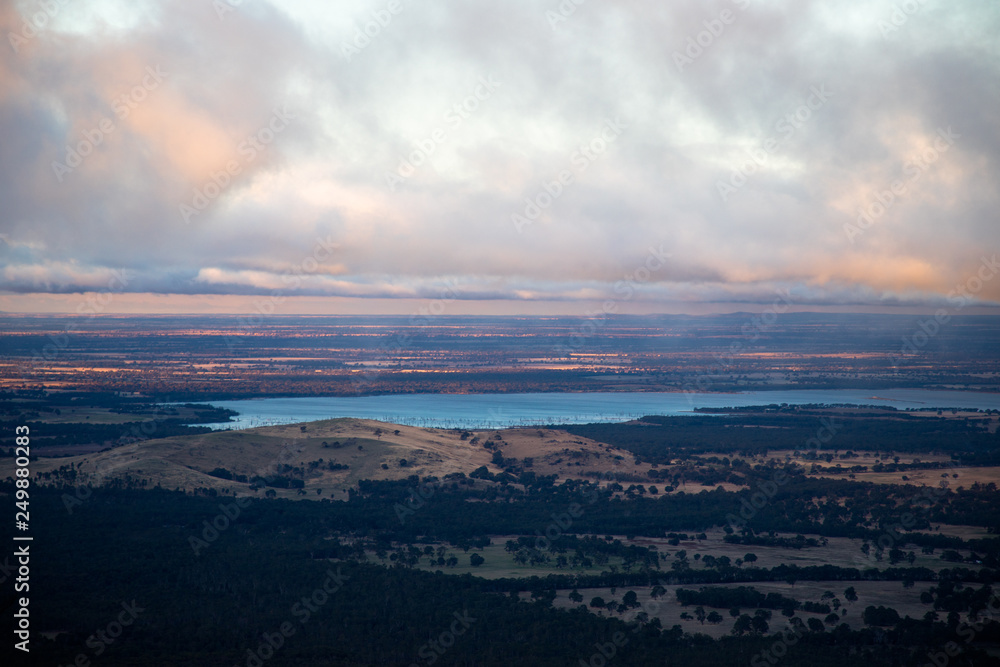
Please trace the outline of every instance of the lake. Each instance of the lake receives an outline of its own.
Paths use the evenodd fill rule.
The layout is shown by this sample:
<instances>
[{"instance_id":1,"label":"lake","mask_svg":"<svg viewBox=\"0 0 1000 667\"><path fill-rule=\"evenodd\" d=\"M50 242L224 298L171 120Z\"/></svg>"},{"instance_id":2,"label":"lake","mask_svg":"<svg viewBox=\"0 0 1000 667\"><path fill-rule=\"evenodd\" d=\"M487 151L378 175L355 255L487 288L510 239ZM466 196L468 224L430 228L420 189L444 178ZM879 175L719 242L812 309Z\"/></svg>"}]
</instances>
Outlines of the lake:
<instances>
[{"instance_id":1,"label":"lake","mask_svg":"<svg viewBox=\"0 0 1000 667\"><path fill-rule=\"evenodd\" d=\"M237 411L239 415L234 422L207 425L216 429L230 428L234 429L344 417L364 418L422 427L481 429L536 425L626 421L645 415L692 415L695 408L717 408L777 404L838 404L892 406L898 409L953 408L1000 410L1000 393L912 389L869 390L793 390L728 393L545 393L453 395L435 394L389 395L358 397L296 397L207 402L212 405Z\"/></svg>"}]
</instances>

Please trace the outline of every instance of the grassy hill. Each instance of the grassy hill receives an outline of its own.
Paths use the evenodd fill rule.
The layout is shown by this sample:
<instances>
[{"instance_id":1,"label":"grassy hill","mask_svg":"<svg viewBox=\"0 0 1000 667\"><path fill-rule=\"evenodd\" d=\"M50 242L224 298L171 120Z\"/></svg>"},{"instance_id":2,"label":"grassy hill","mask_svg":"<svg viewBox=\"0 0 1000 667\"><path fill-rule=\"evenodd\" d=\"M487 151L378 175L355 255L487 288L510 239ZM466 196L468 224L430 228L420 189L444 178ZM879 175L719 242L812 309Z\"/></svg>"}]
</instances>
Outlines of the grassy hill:
<instances>
[{"instance_id":1,"label":"grassy hill","mask_svg":"<svg viewBox=\"0 0 1000 667\"><path fill-rule=\"evenodd\" d=\"M642 473L629 452L558 430L522 429L477 432L413 427L361 419L345 418L297 424L153 439L77 456L33 460L32 472L42 474L41 482L63 479L74 471L76 484L95 485L126 478L152 486L183 490L210 489L226 494L267 493L252 486L253 479L292 480L297 488L272 488L277 497L318 499L325 497L341 499L362 479L379 480L403 479L412 475L441 477L453 473L469 473L485 465L493 474L503 469L493 462L496 451L508 462L512 459L537 474L579 478L594 472ZM13 474L13 459L0 460L0 479Z\"/></svg>"}]
</instances>

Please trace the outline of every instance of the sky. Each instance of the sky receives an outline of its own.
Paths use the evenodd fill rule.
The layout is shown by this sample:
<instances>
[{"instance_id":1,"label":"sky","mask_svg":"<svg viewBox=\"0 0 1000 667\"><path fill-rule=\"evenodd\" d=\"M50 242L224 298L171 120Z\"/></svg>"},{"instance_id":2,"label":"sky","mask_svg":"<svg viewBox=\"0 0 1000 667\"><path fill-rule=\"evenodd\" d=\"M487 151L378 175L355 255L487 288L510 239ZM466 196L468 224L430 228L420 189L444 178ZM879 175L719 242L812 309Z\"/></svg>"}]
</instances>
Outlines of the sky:
<instances>
[{"instance_id":1,"label":"sky","mask_svg":"<svg viewBox=\"0 0 1000 667\"><path fill-rule=\"evenodd\" d=\"M1000 302L1000 39L1000 4L981 0L720 0L716 2L632 0L374 0L0 1L0 311L15 312L134 312L410 313L422 307L457 314L561 314L747 311L780 301L795 310L992 312Z\"/></svg>"}]
</instances>

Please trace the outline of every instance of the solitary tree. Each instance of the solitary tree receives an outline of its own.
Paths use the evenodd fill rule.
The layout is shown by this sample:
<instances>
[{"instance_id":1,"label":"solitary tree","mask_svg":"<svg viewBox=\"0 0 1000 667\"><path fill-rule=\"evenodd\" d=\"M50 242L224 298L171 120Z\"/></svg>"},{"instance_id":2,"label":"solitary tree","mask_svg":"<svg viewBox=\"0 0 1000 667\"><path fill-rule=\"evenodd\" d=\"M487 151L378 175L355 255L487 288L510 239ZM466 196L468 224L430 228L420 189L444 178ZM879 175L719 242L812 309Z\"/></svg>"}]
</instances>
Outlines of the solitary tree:
<instances>
[{"instance_id":1,"label":"solitary tree","mask_svg":"<svg viewBox=\"0 0 1000 667\"><path fill-rule=\"evenodd\" d=\"M751 625L752 629L755 633L763 635L768 633L769 627L769 621L771 617L771 612L758 609L751 620Z\"/></svg>"},{"instance_id":2,"label":"solitary tree","mask_svg":"<svg viewBox=\"0 0 1000 667\"><path fill-rule=\"evenodd\" d=\"M737 618L732 630L732 634L737 636L745 634L752 631L752 623L753 619L749 615L743 614Z\"/></svg>"}]
</instances>

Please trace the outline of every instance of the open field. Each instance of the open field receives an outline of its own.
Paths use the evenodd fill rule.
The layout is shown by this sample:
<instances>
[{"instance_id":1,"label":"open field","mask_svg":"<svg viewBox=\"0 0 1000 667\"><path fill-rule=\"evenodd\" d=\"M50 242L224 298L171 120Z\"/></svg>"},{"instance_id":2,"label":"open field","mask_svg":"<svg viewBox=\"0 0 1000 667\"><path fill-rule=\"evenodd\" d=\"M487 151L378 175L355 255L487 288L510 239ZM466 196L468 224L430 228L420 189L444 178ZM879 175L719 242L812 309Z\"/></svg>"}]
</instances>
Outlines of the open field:
<instances>
[{"instance_id":1,"label":"open field","mask_svg":"<svg viewBox=\"0 0 1000 667\"><path fill-rule=\"evenodd\" d=\"M832 582L803 582L793 585L763 582L739 585L749 586L765 594L773 592L802 601L829 602L820 598L825 591L833 592L841 604L837 624L845 623L854 629L863 629L862 613L865 607L882 605L895 608L901 617L922 618L933 606L919 602L920 593L928 588L930 584L918 585L905 590L900 582ZM601 597L606 603L614 600L620 602L627 591L634 590L641 606L634 611L657 609L649 616L658 618L666 629L678 623L688 633L702 633L715 638L730 634L735 619L730 616L729 609L716 609L724 618L719 624L699 623L697 619L682 619L681 614L686 613L694 616L695 605L683 606L677 601L676 591L679 587L697 591L700 585L664 586L667 592L656 600L651 597L649 588L617 588L614 592L609 588L597 588L577 589L583 597L583 603L572 602L568 597L570 591L560 590L553 605L560 608L573 608L584 604L591 613L622 618L633 618L634 612L620 613L588 607L593 597ZM777 610L772 610L772 617L769 622L772 633L786 626L789 621ZM849 586L854 586L859 599L852 603L845 601L843 592ZM798 611L794 614L805 621L813 617L823 621L826 614ZM740 612L753 615L754 609L743 608ZM706 613L714 609L705 606ZM737 586L719 585L723 587L734 588ZM521 596L528 600L527 594Z\"/></svg>"},{"instance_id":2,"label":"open field","mask_svg":"<svg viewBox=\"0 0 1000 667\"><path fill-rule=\"evenodd\" d=\"M568 568L558 568L552 563L541 565L519 564L514 561L513 555L505 551L504 545L508 539L516 540L517 536L491 536L492 544L481 549L472 548L467 555L463 550L452 547L446 547L448 554L458 556L459 562L455 567L440 567L436 565L429 565L423 558L417 567L430 571L440 570L455 575L469 574L487 579L516 578L538 576L542 577L552 574L597 574L608 569L609 565L621 566L621 558L609 558L608 564L600 566ZM471 566L469 558L472 553L478 553L485 559L484 563L476 567Z\"/></svg>"},{"instance_id":3,"label":"open field","mask_svg":"<svg viewBox=\"0 0 1000 667\"><path fill-rule=\"evenodd\" d=\"M723 541L724 532L720 528L706 531L707 540L683 540L676 546L669 545L666 539L637 538L630 540L620 534L609 536L627 545L632 544L645 547L654 547L660 556L660 571L669 576L672 564L683 550L689 569L693 571L708 570L702 559L706 556L727 557L733 562L752 552L757 558L752 567L768 569L784 564L802 567L829 565L862 570L871 568L880 569L891 567L886 559L880 562L865 558L861 550L862 540L846 538L827 538L827 545L800 549L729 544ZM605 566L587 568L577 567L558 568L554 563L556 552L544 552L551 556L553 562L535 565L515 563L512 555L504 550L505 541L518 537L507 535L491 536L492 544L481 550L471 549L469 553L480 553L486 561L478 567L470 566L468 554L451 546L437 544L433 546L445 546L449 552L460 559L455 567L442 568L427 565L423 559L418 567L431 570L442 569L454 574L468 574L489 578L544 576L551 574L575 574L596 573L613 565L620 568L621 558L611 557ZM916 558L912 567L923 567L933 570L953 567L955 565L940 559L940 549L933 554L923 554L916 545L903 543L899 547L906 551L914 551ZM942 525L940 532L947 534L961 534L973 538L984 537L986 532L968 527ZM964 556L969 556L968 550L956 550ZM777 537L795 537L790 534L778 534ZM821 539L817 536L805 536Z\"/></svg>"},{"instance_id":4,"label":"open field","mask_svg":"<svg viewBox=\"0 0 1000 667\"><path fill-rule=\"evenodd\" d=\"M136 411L123 412L109 408L91 405L70 406L31 413L30 420L43 423L60 424L83 423L108 424L120 424L134 422L148 422L162 419L167 416L183 420L193 420L198 411L196 408L185 405L172 405L168 407L155 407L148 405ZM15 412L19 404L28 403L23 399L14 398L7 401L5 407L8 412Z\"/></svg>"},{"instance_id":5,"label":"open field","mask_svg":"<svg viewBox=\"0 0 1000 667\"><path fill-rule=\"evenodd\" d=\"M577 331L589 324L587 317L524 318L441 316L416 325L409 317L299 316L274 314L251 332L235 316L202 316L27 315L7 314L4 356L0 360L0 387L152 392L163 395L182 389L188 396L353 395L360 393L478 393L536 391L686 391L696 383L713 392L781 388L869 387L874 398L885 387L944 387L996 391L1000 385L995 357L984 350L996 350L997 329L991 321L971 318L940 333L937 340L948 349L931 368L915 358L892 359L901 337L917 329L919 317L881 317L789 313L754 339L753 349L746 348L723 366L734 342L744 343L747 313L703 317L633 316L607 318L594 334L575 342ZM407 349L388 356L379 349L407 339ZM574 344L571 354L558 349Z\"/></svg>"},{"instance_id":6,"label":"open field","mask_svg":"<svg viewBox=\"0 0 1000 667\"><path fill-rule=\"evenodd\" d=\"M815 475L815 476L842 480L851 479L855 481L868 482L879 484L898 484L916 486L938 486L942 480L946 480L950 488L967 488L973 484L977 483L985 485L993 483L1000 486L1000 467L991 466L989 467L970 467L941 470L904 471L889 473L862 472L851 474L837 474L831 473Z\"/></svg>"}]
</instances>

